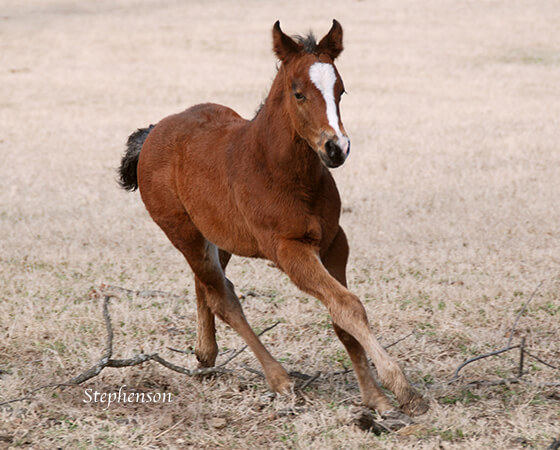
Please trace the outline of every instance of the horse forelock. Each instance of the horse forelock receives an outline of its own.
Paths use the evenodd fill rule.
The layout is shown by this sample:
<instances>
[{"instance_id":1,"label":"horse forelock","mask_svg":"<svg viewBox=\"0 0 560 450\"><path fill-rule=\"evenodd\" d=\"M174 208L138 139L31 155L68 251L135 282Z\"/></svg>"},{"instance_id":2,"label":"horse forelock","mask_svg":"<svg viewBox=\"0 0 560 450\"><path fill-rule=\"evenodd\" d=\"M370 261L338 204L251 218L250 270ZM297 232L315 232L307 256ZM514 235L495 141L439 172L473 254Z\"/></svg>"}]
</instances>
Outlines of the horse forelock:
<instances>
[{"instance_id":1,"label":"horse forelock","mask_svg":"<svg viewBox=\"0 0 560 450\"><path fill-rule=\"evenodd\" d=\"M298 35L293 37L295 41L299 44L303 46L303 52L310 54L317 54L318 50L318 45L314 35L311 31L305 36L300 36Z\"/></svg>"},{"instance_id":2,"label":"horse forelock","mask_svg":"<svg viewBox=\"0 0 560 450\"><path fill-rule=\"evenodd\" d=\"M299 35L295 35L291 37L301 46L304 53L319 56L319 46L317 42L316 38L313 32L309 31L305 36ZM254 114L253 119L257 117L267 102L268 101L270 92L261 103L257 107ZM278 73L283 64L278 63L276 67Z\"/></svg>"}]
</instances>

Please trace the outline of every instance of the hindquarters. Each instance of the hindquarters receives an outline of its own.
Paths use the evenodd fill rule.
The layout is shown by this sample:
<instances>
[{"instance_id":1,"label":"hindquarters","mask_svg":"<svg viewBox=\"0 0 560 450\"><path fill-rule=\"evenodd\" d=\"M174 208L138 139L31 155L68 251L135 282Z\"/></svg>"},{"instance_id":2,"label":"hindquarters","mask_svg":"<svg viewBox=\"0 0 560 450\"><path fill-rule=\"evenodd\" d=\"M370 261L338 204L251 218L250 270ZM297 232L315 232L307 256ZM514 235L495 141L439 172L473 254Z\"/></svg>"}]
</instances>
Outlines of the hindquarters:
<instances>
[{"instance_id":1,"label":"hindquarters","mask_svg":"<svg viewBox=\"0 0 560 450\"><path fill-rule=\"evenodd\" d=\"M160 121L150 133L143 146L137 168L137 178L142 199L152 219L167 233L169 228L173 231L176 219L181 221L186 214L207 240L230 253L251 256L259 254L258 246L244 218L236 195L240 185L240 174L236 171L241 165L241 155L252 147L246 136L245 129L247 122L231 109L216 104L201 104L175 115L169 116Z\"/></svg>"},{"instance_id":2,"label":"hindquarters","mask_svg":"<svg viewBox=\"0 0 560 450\"><path fill-rule=\"evenodd\" d=\"M154 125L150 125L149 127L139 129L130 135L127 142L127 149L121 160L120 166L118 170L119 178L118 182L122 188L131 191L135 191L138 187L137 166L141 150L145 140L150 132L154 127Z\"/></svg>"}]
</instances>

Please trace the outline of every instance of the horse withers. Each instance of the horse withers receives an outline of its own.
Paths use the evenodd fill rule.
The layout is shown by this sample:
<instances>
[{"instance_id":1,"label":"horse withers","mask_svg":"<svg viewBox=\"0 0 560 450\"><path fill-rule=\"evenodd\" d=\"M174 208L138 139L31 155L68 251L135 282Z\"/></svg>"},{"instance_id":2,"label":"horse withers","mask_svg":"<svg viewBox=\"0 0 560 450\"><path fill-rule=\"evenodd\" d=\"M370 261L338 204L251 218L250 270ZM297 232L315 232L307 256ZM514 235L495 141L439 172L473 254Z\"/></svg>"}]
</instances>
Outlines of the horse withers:
<instances>
[{"instance_id":1,"label":"horse withers","mask_svg":"<svg viewBox=\"0 0 560 450\"><path fill-rule=\"evenodd\" d=\"M337 187L328 169L343 165L350 151L350 142L341 120L339 104L345 87L334 62L343 49L341 25L334 19L331 30L317 43L312 35L292 38L283 33L278 22L272 27L273 47L280 64L268 96L254 118L247 121L228 107L210 103L197 105L162 120L156 125L139 130L130 136L120 169L120 185L129 191L138 188L148 212L178 250L185 256L195 275L198 317L196 355L201 367L213 367L218 351L215 334L216 315L239 333L252 350L262 366L270 389L280 393L291 390L292 383L286 370L269 353L247 322L232 283L225 277L225 270L232 254L271 260L303 291L319 299L328 308L336 333L348 351L358 379L364 404L384 415L395 410L374 379L367 357L371 358L383 385L392 391L406 414L422 414L429 406L407 380L398 364L386 352L371 332L365 309L359 299L347 289L346 268L349 250L345 234L339 224L341 204Z\"/></svg>"}]
</instances>

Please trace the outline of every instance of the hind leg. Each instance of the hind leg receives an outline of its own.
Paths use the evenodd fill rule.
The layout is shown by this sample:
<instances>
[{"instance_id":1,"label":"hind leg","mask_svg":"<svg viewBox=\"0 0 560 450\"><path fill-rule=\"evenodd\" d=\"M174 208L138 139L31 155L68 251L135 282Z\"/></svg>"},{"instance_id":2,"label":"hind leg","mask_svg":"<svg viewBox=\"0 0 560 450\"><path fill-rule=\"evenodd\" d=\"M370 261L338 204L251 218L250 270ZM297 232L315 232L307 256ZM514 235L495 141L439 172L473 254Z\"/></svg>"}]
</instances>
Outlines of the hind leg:
<instances>
[{"instance_id":1,"label":"hind leg","mask_svg":"<svg viewBox=\"0 0 560 450\"><path fill-rule=\"evenodd\" d=\"M215 245L207 241L201 235L202 243L195 249L191 247L187 255L190 264L201 284L201 288L204 292L206 302L212 313L218 316L229 325L244 339L255 355L263 368L268 385L274 392L285 392L291 389L292 384L286 371L271 355L263 345L246 320L232 283L225 276L218 255L218 250Z\"/></svg>"},{"instance_id":2,"label":"hind leg","mask_svg":"<svg viewBox=\"0 0 560 450\"><path fill-rule=\"evenodd\" d=\"M197 341L195 349L195 353L201 367L214 367L218 352L218 348L216 340L215 317L206 299L206 295L203 282L195 275L195 284L197 299ZM219 253L220 265L224 271L231 257L230 253L220 250Z\"/></svg>"},{"instance_id":3,"label":"hind leg","mask_svg":"<svg viewBox=\"0 0 560 450\"><path fill-rule=\"evenodd\" d=\"M194 273L197 281L197 295L200 301L198 307L201 337L196 344L200 346L201 364L214 363L216 350L215 341L215 329L212 323L215 314L229 325L244 339L255 355L263 368L268 385L274 392L285 392L290 390L292 385L288 373L271 355L263 345L246 320L232 284L225 276L223 268L229 259L229 255L224 252L220 255L217 247L205 239L198 229L194 225L180 203L166 197L165 215L152 214L152 218L159 225L176 248L180 250L186 258ZM145 200L148 210L152 211Z\"/></svg>"},{"instance_id":4,"label":"hind leg","mask_svg":"<svg viewBox=\"0 0 560 450\"><path fill-rule=\"evenodd\" d=\"M142 198L153 219L164 232L173 244L186 258L189 263L189 251L191 247L196 247L202 238L198 230L194 225L180 202L173 194L166 191L148 191L145 183L141 189ZM197 300L197 340L195 348L195 353L201 367L210 367L214 366L218 351L215 334L215 320L214 315L206 300L206 293L203 282L195 274L195 288ZM163 204L165 205L165 209L158 207ZM163 196L161 192L169 194Z\"/></svg>"},{"instance_id":5,"label":"hind leg","mask_svg":"<svg viewBox=\"0 0 560 450\"><path fill-rule=\"evenodd\" d=\"M195 284L197 300L197 340L195 348L195 353L200 367L214 367L218 351L218 346L216 340L215 317L207 303L204 286L200 280L195 275Z\"/></svg>"}]
</instances>

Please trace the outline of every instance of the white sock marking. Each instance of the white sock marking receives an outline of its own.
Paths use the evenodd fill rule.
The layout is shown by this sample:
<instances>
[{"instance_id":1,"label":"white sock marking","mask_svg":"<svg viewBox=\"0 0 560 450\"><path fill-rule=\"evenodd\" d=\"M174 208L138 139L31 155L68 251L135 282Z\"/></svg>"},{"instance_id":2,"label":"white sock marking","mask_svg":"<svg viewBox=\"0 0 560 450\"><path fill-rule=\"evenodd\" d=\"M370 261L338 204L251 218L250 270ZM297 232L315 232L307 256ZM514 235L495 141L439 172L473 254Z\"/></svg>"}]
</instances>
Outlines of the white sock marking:
<instances>
[{"instance_id":1,"label":"white sock marking","mask_svg":"<svg viewBox=\"0 0 560 450\"><path fill-rule=\"evenodd\" d=\"M334 97L334 87L336 80L336 75L332 64L317 62L310 67L309 72L310 79L322 94L326 104L326 113L329 124L334 130L339 140L339 144L345 153L347 153L349 142L348 138L340 131L337 109Z\"/></svg>"}]
</instances>

